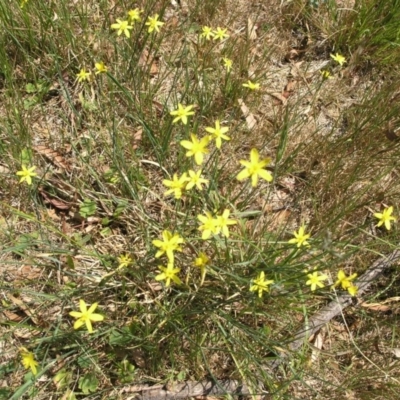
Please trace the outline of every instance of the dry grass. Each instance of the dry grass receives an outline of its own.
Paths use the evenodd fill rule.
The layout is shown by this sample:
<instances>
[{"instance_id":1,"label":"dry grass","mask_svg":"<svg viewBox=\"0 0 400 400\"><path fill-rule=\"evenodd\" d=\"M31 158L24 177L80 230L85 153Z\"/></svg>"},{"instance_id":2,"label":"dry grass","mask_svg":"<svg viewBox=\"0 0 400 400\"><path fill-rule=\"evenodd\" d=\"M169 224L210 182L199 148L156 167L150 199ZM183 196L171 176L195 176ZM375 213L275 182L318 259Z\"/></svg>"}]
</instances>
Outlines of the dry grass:
<instances>
[{"instance_id":1,"label":"dry grass","mask_svg":"<svg viewBox=\"0 0 400 400\"><path fill-rule=\"evenodd\" d=\"M395 398L399 389L398 286L397 265L378 281L369 295L324 328L278 372L268 374L263 365L290 342L294 332L335 294L327 287L311 293L304 270L316 268L334 281L340 269L361 275L375 258L392 250L399 244L397 224L389 232L377 227L373 213L393 204L398 216L400 192L398 182L398 40L395 36L397 8L371 7L372 0L357 3L328 1L314 8L304 1L255 4L246 1L138 2L134 7L144 8L143 21L135 26L129 40L109 28L133 6L123 1L54 3L31 0L21 9L16 1L0 5L0 82L1 86L0 127L0 273L2 308L0 332L0 398L73 398L71 393L89 398L124 398L121 392L125 385L225 378L239 379L254 387L261 379L271 398ZM213 148L203 165L203 174L211 181L207 190L186 193L180 201L164 195L163 180L194 167L179 143L195 130L201 137L217 118L229 129L230 142L223 142L222 151ZM156 259L152 241L166 229L177 232L187 240L175 261L184 285L168 287L154 279L166 258ZM241 168L237 160L248 159L252 147L271 160L272 183L261 181L256 189L234 178ZM239 223L231 227L229 239L217 236L208 241L201 241L196 216L207 210L221 213L226 208ZM97 311L105 316L92 335L75 329L69 311L77 309L79 299L100 303ZM203 25L228 27L230 38L221 43L198 39ZM172 123L169 112L180 103L194 105L195 113L187 126ZM286 242L303 223L312 234L311 247L298 251ZM261 270L275 282L261 300L248 287ZM75 76L82 68L91 69L100 59L110 68L107 74L92 75L91 82L78 83ZM40 366L36 378L21 365L20 346L32 351ZM37 166L33 185L17 184L16 174L23 164ZM211 258L204 284L200 285L200 270L191 264L201 250ZM158 11L165 23L158 34L148 34L143 22ZM250 91L241 85L250 79L261 83L261 91ZM129 254L134 263L120 270L118 256ZM329 56L338 51L348 62L341 68ZM233 59L233 70L229 75L222 65L222 57ZM93 210L84 215L81 204L86 201ZM329 70L333 79L322 79L321 70Z\"/></svg>"}]
</instances>

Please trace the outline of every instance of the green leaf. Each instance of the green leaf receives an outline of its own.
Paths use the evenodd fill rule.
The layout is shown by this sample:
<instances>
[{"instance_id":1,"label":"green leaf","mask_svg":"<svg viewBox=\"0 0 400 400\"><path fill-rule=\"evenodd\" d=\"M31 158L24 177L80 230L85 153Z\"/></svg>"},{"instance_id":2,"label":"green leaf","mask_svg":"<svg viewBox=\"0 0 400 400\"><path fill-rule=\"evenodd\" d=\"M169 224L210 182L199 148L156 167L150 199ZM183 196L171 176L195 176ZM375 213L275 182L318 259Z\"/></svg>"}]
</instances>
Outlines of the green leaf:
<instances>
[{"instance_id":1,"label":"green leaf","mask_svg":"<svg viewBox=\"0 0 400 400\"><path fill-rule=\"evenodd\" d=\"M85 199L80 205L79 214L84 218L86 218L95 214L96 210L97 207L95 202L88 199Z\"/></svg>"},{"instance_id":2,"label":"green leaf","mask_svg":"<svg viewBox=\"0 0 400 400\"><path fill-rule=\"evenodd\" d=\"M132 340L134 338L130 331L129 327L123 327L121 330L114 328L111 331L109 338L109 344L112 346L125 346L129 344Z\"/></svg>"},{"instance_id":3,"label":"green leaf","mask_svg":"<svg viewBox=\"0 0 400 400\"><path fill-rule=\"evenodd\" d=\"M30 149L24 148L21 152L20 157L21 165L23 165L27 166L31 164L32 160L32 152Z\"/></svg>"},{"instance_id":4,"label":"green leaf","mask_svg":"<svg viewBox=\"0 0 400 400\"><path fill-rule=\"evenodd\" d=\"M118 201L116 208L113 214L114 217L118 217L128 206L128 201L124 199L122 199Z\"/></svg>"},{"instance_id":5,"label":"green leaf","mask_svg":"<svg viewBox=\"0 0 400 400\"><path fill-rule=\"evenodd\" d=\"M32 84L33 83L29 83L24 87L26 88L26 92L29 93L35 93L37 92L37 88L36 85Z\"/></svg>"},{"instance_id":6,"label":"green leaf","mask_svg":"<svg viewBox=\"0 0 400 400\"><path fill-rule=\"evenodd\" d=\"M84 394L88 394L91 392L95 392L99 386L99 382L95 375L95 374L90 372L81 377L78 384L79 388L81 389Z\"/></svg>"},{"instance_id":7,"label":"green leaf","mask_svg":"<svg viewBox=\"0 0 400 400\"><path fill-rule=\"evenodd\" d=\"M60 389L69 385L72 379L72 375L73 375L71 371L67 371L66 369L62 369L54 376L53 381L58 389Z\"/></svg>"}]
</instances>

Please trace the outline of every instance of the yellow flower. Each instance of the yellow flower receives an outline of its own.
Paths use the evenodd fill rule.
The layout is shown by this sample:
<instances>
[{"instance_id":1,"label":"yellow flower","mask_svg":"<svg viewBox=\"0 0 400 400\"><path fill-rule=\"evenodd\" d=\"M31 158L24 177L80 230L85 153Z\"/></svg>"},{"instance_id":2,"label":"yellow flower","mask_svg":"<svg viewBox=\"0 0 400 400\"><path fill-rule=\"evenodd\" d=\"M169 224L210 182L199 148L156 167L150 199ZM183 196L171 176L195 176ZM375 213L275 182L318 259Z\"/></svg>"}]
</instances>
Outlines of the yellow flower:
<instances>
[{"instance_id":1,"label":"yellow flower","mask_svg":"<svg viewBox=\"0 0 400 400\"><path fill-rule=\"evenodd\" d=\"M133 29L133 26L129 25L129 24L128 20L124 20L116 19L117 22L111 25L111 28L115 30L118 30L117 35L120 36L123 32L128 39L130 36L130 31L128 31Z\"/></svg>"},{"instance_id":2,"label":"yellow flower","mask_svg":"<svg viewBox=\"0 0 400 400\"><path fill-rule=\"evenodd\" d=\"M339 64L341 65L339 66L343 66L343 64L347 62L345 58L341 55L337 53L335 54L337 55L330 54L330 57Z\"/></svg>"},{"instance_id":3,"label":"yellow flower","mask_svg":"<svg viewBox=\"0 0 400 400\"><path fill-rule=\"evenodd\" d=\"M240 160L240 164L245 167L237 176L237 180L241 181L250 177L251 177L252 181L252 186L255 187L257 186L259 177L269 182L273 181L273 178L270 172L264 169L264 167L268 166L272 159L267 158L260 161L259 156L257 149L253 148L250 153L250 161Z\"/></svg>"},{"instance_id":4,"label":"yellow flower","mask_svg":"<svg viewBox=\"0 0 400 400\"><path fill-rule=\"evenodd\" d=\"M332 77L330 72L327 70L321 70L320 73L323 79L331 79L334 77Z\"/></svg>"},{"instance_id":5,"label":"yellow flower","mask_svg":"<svg viewBox=\"0 0 400 400\"><path fill-rule=\"evenodd\" d=\"M226 69L228 73L231 71L232 67L232 60L228 58L223 58L222 60Z\"/></svg>"},{"instance_id":6,"label":"yellow flower","mask_svg":"<svg viewBox=\"0 0 400 400\"><path fill-rule=\"evenodd\" d=\"M334 287L339 286L341 285L343 290L348 290L352 285L351 281L355 279L357 276L357 274L355 273L349 276L346 276L345 272L342 270L341 269L338 273L338 278L334 285Z\"/></svg>"},{"instance_id":7,"label":"yellow flower","mask_svg":"<svg viewBox=\"0 0 400 400\"><path fill-rule=\"evenodd\" d=\"M22 166L22 170L17 172L16 174L17 176L21 176L21 178L19 182L21 183L24 181L26 181L28 185L31 185L32 183L32 177L37 176L37 173L32 172L37 168L34 166L26 168L23 164Z\"/></svg>"},{"instance_id":8,"label":"yellow flower","mask_svg":"<svg viewBox=\"0 0 400 400\"><path fill-rule=\"evenodd\" d=\"M210 140L209 135L199 140L196 135L192 133L191 136L192 141L184 140L180 142L181 146L188 150L185 155L188 157L194 156L197 165L202 165L204 157L203 154L207 154L210 152L207 148Z\"/></svg>"},{"instance_id":9,"label":"yellow flower","mask_svg":"<svg viewBox=\"0 0 400 400\"><path fill-rule=\"evenodd\" d=\"M78 82L89 81L90 79L91 72L90 71L86 71L83 67L77 75Z\"/></svg>"},{"instance_id":10,"label":"yellow flower","mask_svg":"<svg viewBox=\"0 0 400 400\"><path fill-rule=\"evenodd\" d=\"M205 212L205 216L203 215L198 215L197 217L200 222L203 224L199 226L198 230L202 231L202 240L206 240L210 238L212 234L217 234L220 232L220 228L217 224L217 219L213 217L211 213L209 212Z\"/></svg>"},{"instance_id":11,"label":"yellow flower","mask_svg":"<svg viewBox=\"0 0 400 400\"><path fill-rule=\"evenodd\" d=\"M174 268L174 267L173 263L168 263L167 267L160 266L158 267L162 272L154 278L158 281L163 280L167 281L166 282L166 287L169 287L170 285L171 280L177 284L179 285L183 282L175 275L180 272L180 268Z\"/></svg>"},{"instance_id":12,"label":"yellow flower","mask_svg":"<svg viewBox=\"0 0 400 400\"><path fill-rule=\"evenodd\" d=\"M133 261L130 255L126 254L125 255L121 255L121 256L117 258L118 262L119 262L118 269L121 269L127 267L132 264Z\"/></svg>"},{"instance_id":13,"label":"yellow flower","mask_svg":"<svg viewBox=\"0 0 400 400\"><path fill-rule=\"evenodd\" d=\"M200 268L201 275L201 279L200 286L202 286L203 285L206 273L206 267L207 265L210 261L209 257L204 253L202 252L200 252L197 258L194 260L193 265L199 268Z\"/></svg>"},{"instance_id":14,"label":"yellow flower","mask_svg":"<svg viewBox=\"0 0 400 400\"><path fill-rule=\"evenodd\" d=\"M214 35L212 28L211 28L207 26L203 26L202 28L202 32L200 36L205 38L206 40L210 40Z\"/></svg>"},{"instance_id":15,"label":"yellow flower","mask_svg":"<svg viewBox=\"0 0 400 400\"><path fill-rule=\"evenodd\" d=\"M20 7L22 10L28 2L30 0L21 0Z\"/></svg>"},{"instance_id":16,"label":"yellow flower","mask_svg":"<svg viewBox=\"0 0 400 400\"><path fill-rule=\"evenodd\" d=\"M271 280L267 280L266 281L264 272L260 272L260 273L257 278L252 281L253 284L251 285L250 290L251 291L257 292L258 290L258 296L261 298L263 294L263 291L269 292L269 287L267 286L271 284L275 281Z\"/></svg>"},{"instance_id":17,"label":"yellow flower","mask_svg":"<svg viewBox=\"0 0 400 400\"><path fill-rule=\"evenodd\" d=\"M156 239L152 241L153 245L161 249L156 253L155 257L157 258L161 257L165 252L167 256L169 261L173 266L174 260L174 256L173 251L182 251L180 244L184 243L184 239L177 234L177 233L173 235L169 230L163 230L162 235L163 241Z\"/></svg>"},{"instance_id":18,"label":"yellow flower","mask_svg":"<svg viewBox=\"0 0 400 400\"><path fill-rule=\"evenodd\" d=\"M325 285L321 282L328 278L326 274L321 273L317 271L314 272L310 274L307 274L308 279L309 278L306 283L306 285L311 285L311 289L312 291L316 290L317 286L322 289Z\"/></svg>"},{"instance_id":19,"label":"yellow flower","mask_svg":"<svg viewBox=\"0 0 400 400\"><path fill-rule=\"evenodd\" d=\"M293 232L295 238L289 240L288 243L293 244L297 244L297 247L301 247L303 245L305 246L309 246L309 243L307 241L310 237L312 235L308 234L305 234L305 227L303 226L301 226L298 231L299 232Z\"/></svg>"},{"instance_id":20,"label":"yellow flower","mask_svg":"<svg viewBox=\"0 0 400 400\"><path fill-rule=\"evenodd\" d=\"M228 226L237 224L236 220L229 219L230 210L226 209L225 208L222 215L217 216L216 222L216 226L219 233L220 230L224 236L228 238L229 236L229 230Z\"/></svg>"},{"instance_id":21,"label":"yellow flower","mask_svg":"<svg viewBox=\"0 0 400 400\"><path fill-rule=\"evenodd\" d=\"M95 67L96 71L95 73L96 75L102 73L106 73L108 70L107 66L105 66L104 62L97 62L99 63L95 63Z\"/></svg>"},{"instance_id":22,"label":"yellow flower","mask_svg":"<svg viewBox=\"0 0 400 400\"><path fill-rule=\"evenodd\" d=\"M154 31L159 32L159 27L161 27L165 23L158 20L159 16L158 14L154 14L156 15L153 17L148 17L148 20L145 25L149 27L148 29L148 33L150 33Z\"/></svg>"},{"instance_id":23,"label":"yellow flower","mask_svg":"<svg viewBox=\"0 0 400 400\"><path fill-rule=\"evenodd\" d=\"M201 177L202 171L201 169L196 172L197 171L189 170L188 172L189 176L188 178L188 182L186 186L186 190L189 190L196 186L198 190L202 191L202 184L208 185L209 181L209 180L202 178Z\"/></svg>"},{"instance_id":24,"label":"yellow flower","mask_svg":"<svg viewBox=\"0 0 400 400\"><path fill-rule=\"evenodd\" d=\"M351 284L347 289L347 290L352 297L353 295L353 297L357 295L358 291L358 287L356 286Z\"/></svg>"},{"instance_id":25,"label":"yellow flower","mask_svg":"<svg viewBox=\"0 0 400 400\"><path fill-rule=\"evenodd\" d=\"M28 351L25 347L23 347L19 348L22 360L23 367L27 369L31 369L33 375L37 375L37 369L38 363L35 359L33 353Z\"/></svg>"},{"instance_id":26,"label":"yellow flower","mask_svg":"<svg viewBox=\"0 0 400 400\"><path fill-rule=\"evenodd\" d=\"M175 173L173 176L173 180L169 180L165 179L163 181L164 186L165 186L170 189L165 192L163 196L168 196L169 194L174 193L175 200L176 199L180 199L188 181L188 178L186 173L182 174L182 176L178 178L178 175Z\"/></svg>"},{"instance_id":27,"label":"yellow flower","mask_svg":"<svg viewBox=\"0 0 400 400\"><path fill-rule=\"evenodd\" d=\"M222 144L222 139L229 141L230 139L231 138L224 134L229 131L229 127L220 127L220 123L217 119L215 123L215 128L207 127L204 129L209 133L211 133L213 138L215 138L216 142L216 146L219 150Z\"/></svg>"},{"instance_id":28,"label":"yellow flower","mask_svg":"<svg viewBox=\"0 0 400 400\"><path fill-rule=\"evenodd\" d=\"M213 31L213 40L218 40L218 39L222 41L224 39L229 37L230 36L226 33L227 31L227 29L223 29L219 27L217 27L217 29Z\"/></svg>"},{"instance_id":29,"label":"yellow flower","mask_svg":"<svg viewBox=\"0 0 400 400\"><path fill-rule=\"evenodd\" d=\"M184 125L186 125L188 121L187 117L191 115L194 115L194 111L191 111L194 106L195 105L190 105L184 108L179 102L178 107L178 109L170 112L170 115L175 116L173 123L177 123L180 119Z\"/></svg>"},{"instance_id":30,"label":"yellow flower","mask_svg":"<svg viewBox=\"0 0 400 400\"><path fill-rule=\"evenodd\" d=\"M141 21L141 19L140 14L144 11L137 8L134 9L129 11L128 12L128 21L129 23L133 23L136 21Z\"/></svg>"},{"instance_id":31,"label":"yellow flower","mask_svg":"<svg viewBox=\"0 0 400 400\"><path fill-rule=\"evenodd\" d=\"M252 81L248 80L248 82L241 85L244 87L246 87L252 90L259 90L260 88L260 84L258 83L253 83Z\"/></svg>"},{"instance_id":32,"label":"yellow flower","mask_svg":"<svg viewBox=\"0 0 400 400\"><path fill-rule=\"evenodd\" d=\"M390 215L393 213L393 205L389 207L384 209L382 213L373 213L374 217L378 218L379 220L378 224L375 226L379 227L383 225L384 225L387 230L391 230L391 221L395 221L398 219Z\"/></svg>"},{"instance_id":33,"label":"yellow flower","mask_svg":"<svg viewBox=\"0 0 400 400\"><path fill-rule=\"evenodd\" d=\"M104 315L94 313L94 312L98 305L98 303L93 303L88 310L87 306L84 300L80 299L80 312L76 311L72 311L68 314L77 319L74 324L74 329L78 329L85 324L87 329L89 333L93 333L92 322L104 321Z\"/></svg>"}]
</instances>

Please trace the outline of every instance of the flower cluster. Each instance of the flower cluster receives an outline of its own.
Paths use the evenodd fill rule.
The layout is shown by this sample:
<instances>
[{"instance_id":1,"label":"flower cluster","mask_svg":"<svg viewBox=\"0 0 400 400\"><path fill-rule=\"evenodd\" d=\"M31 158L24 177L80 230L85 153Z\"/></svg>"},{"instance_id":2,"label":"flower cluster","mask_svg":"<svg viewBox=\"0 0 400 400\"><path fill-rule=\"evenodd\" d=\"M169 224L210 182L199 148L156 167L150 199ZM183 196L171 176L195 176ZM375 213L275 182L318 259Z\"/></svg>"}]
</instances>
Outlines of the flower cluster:
<instances>
[{"instance_id":1,"label":"flower cluster","mask_svg":"<svg viewBox=\"0 0 400 400\"><path fill-rule=\"evenodd\" d=\"M130 31L134 28L134 24L141 21L141 15L144 11L138 8L134 9L129 11L125 20L117 19L116 18L116 22L111 25L111 29L116 30L118 36L124 34L129 39L131 34ZM156 14L152 17L149 15L145 24L148 28L148 33L156 32L160 32L160 29L165 23L159 20L159 16L160 15Z\"/></svg>"},{"instance_id":2,"label":"flower cluster","mask_svg":"<svg viewBox=\"0 0 400 400\"><path fill-rule=\"evenodd\" d=\"M211 39L215 40L219 40L221 41L230 37L227 33L227 28L224 29L220 27L218 27L215 29L212 28L207 26L203 26L202 28L202 32L199 37L205 38L207 40L211 40Z\"/></svg>"}]
</instances>

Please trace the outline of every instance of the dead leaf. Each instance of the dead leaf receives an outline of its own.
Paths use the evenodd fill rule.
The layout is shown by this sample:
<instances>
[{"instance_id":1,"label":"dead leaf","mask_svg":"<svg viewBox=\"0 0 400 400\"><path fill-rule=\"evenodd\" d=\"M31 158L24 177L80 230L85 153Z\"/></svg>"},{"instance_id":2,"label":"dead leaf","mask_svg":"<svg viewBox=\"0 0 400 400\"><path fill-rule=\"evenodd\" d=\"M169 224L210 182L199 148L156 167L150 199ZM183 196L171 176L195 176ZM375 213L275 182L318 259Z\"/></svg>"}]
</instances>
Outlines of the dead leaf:
<instances>
[{"instance_id":1,"label":"dead leaf","mask_svg":"<svg viewBox=\"0 0 400 400\"><path fill-rule=\"evenodd\" d=\"M296 86L297 82L293 80L290 80L285 87L283 92L282 94L286 99L294 93Z\"/></svg>"},{"instance_id":2,"label":"dead leaf","mask_svg":"<svg viewBox=\"0 0 400 400\"><path fill-rule=\"evenodd\" d=\"M17 323L22 321L24 319L21 316L13 312L7 310L3 310L3 314L7 320L13 322L17 322Z\"/></svg>"},{"instance_id":3,"label":"dead leaf","mask_svg":"<svg viewBox=\"0 0 400 400\"><path fill-rule=\"evenodd\" d=\"M291 49L287 54L286 52L285 58L284 56L285 61L289 62L299 57L299 51L294 49Z\"/></svg>"},{"instance_id":4,"label":"dead leaf","mask_svg":"<svg viewBox=\"0 0 400 400\"><path fill-rule=\"evenodd\" d=\"M286 106L287 102L287 99L280 93L274 92L270 92L269 95L275 98L275 104L280 104L281 102L283 106Z\"/></svg>"},{"instance_id":5,"label":"dead leaf","mask_svg":"<svg viewBox=\"0 0 400 400\"><path fill-rule=\"evenodd\" d=\"M151 77L159 73L158 60L154 57L152 57L147 49L143 49L139 59L138 64L142 69L148 71Z\"/></svg>"},{"instance_id":6,"label":"dead leaf","mask_svg":"<svg viewBox=\"0 0 400 400\"><path fill-rule=\"evenodd\" d=\"M71 166L61 154L55 150L51 149L46 146L42 145L36 145L38 146L33 146L33 148L38 154L42 155L47 158L47 159L58 167L63 169L67 171L71 171Z\"/></svg>"},{"instance_id":7,"label":"dead leaf","mask_svg":"<svg viewBox=\"0 0 400 400\"><path fill-rule=\"evenodd\" d=\"M287 225L291 212L289 209L284 209L274 213L274 215L270 223L269 222L268 230L273 231L275 231L278 227L282 226Z\"/></svg>"},{"instance_id":8,"label":"dead leaf","mask_svg":"<svg viewBox=\"0 0 400 400\"><path fill-rule=\"evenodd\" d=\"M392 349L391 350L393 354L394 354L396 358L400 358L400 348L394 348Z\"/></svg>"},{"instance_id":9,"label":"dead leaf","mask_svg":"<svg viewBox=\"0 0 400 400\"><path fill-rule=\"evenodd\" d=\"M138 148L140 143L142 140L143 129L140 129L136 131L133 136L132 145L133 149L137 149Z\"/></svg>"},{"instance_id":10,"label":"dead leaf","mask_svg":"<svg viewBox=\"0 0 400 400\"><path fill-rule=\"evenodd\" d=\"M57 199L51 196L45 191L43 187L39 187L39 192L42 197L43 197L44 201L46 204L50 204L57 209L62 210L68 210L71 208L71 204L67 203L63 200Z\"/></svg>"},{"instance_id":11,"label":"dead leaf","mask_svg":"<svg viewBox=\"0 0 400 400\"><path fill-rule=\"evenodd\" d=\"M389 310L390 310L390 306L384 305L380 303L368 303L365 302L361 303L362 308L363 307L373 311L385 312Z\"/></svg>"},{"instance_id":12,"label":"dead leaf","mask_svg":"<svg viewBox=\"0 0 400 400\"><path fill-rule=\"evenodd\" d=\"M247 107L242 99L238 99L238 101L239 105L244 117L245 117L246 123L248 129L251 130L257 125L257 121L254 116L250 111L248 107Z\"/></svg>"},{"instance_id":13,"label":"dead leaf","mask_svg":"<svg viewBox=\"0 0 400 400\"><path fill-rule=\"evenodd\" d=\"M10 172L10 170L6 167L2 165L0 165L0 174L9 174Z\"/></svg>"},{"instance_id":14,"label":"dead leaf","mask_svg":"<svg viewBox=\"0 0 400 400\"><path fill-rule=\"evenodd\" d=\"M257 39L257 32L256 34L257 27L253 21L249 18L248 17L247 28L247 36L249 40L253 40Z\"/></svg>"},{"instance_id":15,"label":"dead leaf","mask_svg":"<svg viewBox=\"0 0 400 400\"><path fill-rule=\"evenodd\" d=\"M312 363L317 361L318 358L323 346L323 337L321 331L315 336L315 339L313 345L311 357L311 361Z\"/></svg>"}]
</instances>

